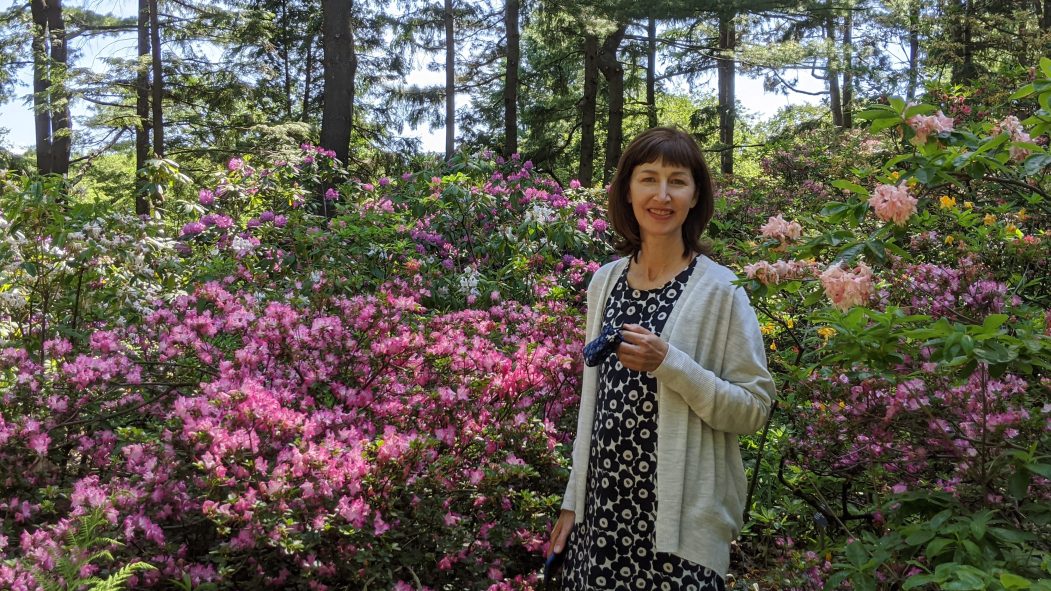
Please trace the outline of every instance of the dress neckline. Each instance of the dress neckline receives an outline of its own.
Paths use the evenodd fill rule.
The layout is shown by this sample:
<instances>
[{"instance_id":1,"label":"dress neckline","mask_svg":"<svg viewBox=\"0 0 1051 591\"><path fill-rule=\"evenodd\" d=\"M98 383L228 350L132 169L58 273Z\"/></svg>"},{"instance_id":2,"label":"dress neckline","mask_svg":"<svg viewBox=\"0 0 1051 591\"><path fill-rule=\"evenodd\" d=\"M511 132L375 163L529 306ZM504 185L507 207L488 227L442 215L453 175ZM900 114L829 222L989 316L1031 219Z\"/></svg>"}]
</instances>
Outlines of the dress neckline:
<instances>
[{"instance_id":1,"label":"dress neckline","mask_svg":"<svg viewBox=\"0 0 1051 591\"><path fill-rule=\"evenodd\" d=\"M643 289L631 286L628 280L628 275L632 265L631 257L628 257L628 263L622 272L625 287L633 292L646 293L650 293L662 291L668 288L676 282L684 282L686 281L696 265L698 260L702 255L699 254L694 256L688 264L674 276L662 285L656 287Z\"/></svg>"}]
</instances>

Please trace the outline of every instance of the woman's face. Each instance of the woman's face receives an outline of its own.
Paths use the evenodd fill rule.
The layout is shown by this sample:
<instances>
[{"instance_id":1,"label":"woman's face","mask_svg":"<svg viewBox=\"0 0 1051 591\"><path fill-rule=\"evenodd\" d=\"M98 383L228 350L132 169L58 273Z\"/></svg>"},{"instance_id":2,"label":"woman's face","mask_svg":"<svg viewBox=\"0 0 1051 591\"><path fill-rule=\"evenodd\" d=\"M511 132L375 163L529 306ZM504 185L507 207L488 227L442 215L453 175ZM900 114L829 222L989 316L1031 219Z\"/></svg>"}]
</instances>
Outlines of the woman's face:
<instances>
[{"instance_id":1,"label":"woman's face","mask_svg":"<svg viewBox=\"0 0 1051 591\"><path fill-rule=\"evenodd\" d=\"M691 170L685 167L665 164L662 160L637 165L632 172L629 187L628 198L639 224L642 241L657 237L681 236L681 229L689 211L698 201L697 189Z\"/></svg>"}]
</instances>

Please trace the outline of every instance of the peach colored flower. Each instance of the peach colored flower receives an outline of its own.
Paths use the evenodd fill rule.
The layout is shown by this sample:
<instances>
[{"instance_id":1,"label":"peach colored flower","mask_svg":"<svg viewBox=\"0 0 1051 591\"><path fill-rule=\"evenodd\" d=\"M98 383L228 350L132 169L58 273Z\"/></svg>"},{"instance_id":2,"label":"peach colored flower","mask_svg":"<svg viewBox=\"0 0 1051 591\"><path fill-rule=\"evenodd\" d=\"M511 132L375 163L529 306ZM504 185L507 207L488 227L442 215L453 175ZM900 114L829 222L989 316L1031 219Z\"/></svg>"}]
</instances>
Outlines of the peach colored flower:
<instances>
[{"instance_id":1,"label":"peach colored flower","mask_svg":"<svg viewBox=\"0 0 1051 591\"><path fill-rule=\"evenodd\" d=\"M910 195L905 182L896 186L887 184L878 185L868 202L878 217L884 221L892 221L899 225L904 225L908 218L916 212L917 199Z\"/></svg>"},{"instance_id":2,"label":"peach colored flower","mask_svg":"<svg viewBox=\"0 0 1051 591\"><path fill-rule=\"evenodd\" d=\"M908 123L915 133L914 143L918 145L926 144L928 135L952 131L954 126L954 122L953 118L946 116L939 110L936 114L931 116L917 115L910 118Z\"/></svg>"},{"instance_id":3,"label":"peach colored flower","mask_svg":"<svg viewBox=\"0 0 1051 591\"><path fill-rule=\"evenodd\" d=\"M822 273L820 277L826 295L834 306L840 310L845 311L856 305L862 305L869 301L874 293L872 271L865 263L859 262L855 268L848 270L843 268L842 263L831 266Z\"/></svg>"},{"instance_id":4,"label":"peach colored flower","mask_svg":"<svg viewBox=\"0 0 1051 591\"><path fill-rule=\"evenodd\" d=\"M781 214L769 218L767 223L760 227L761 234L766 237L776 239L782 242L792 241L800 238L802 234L802 228L800 224L796 222L789 222L784 219Z\"/></svg>"}]
</instances>

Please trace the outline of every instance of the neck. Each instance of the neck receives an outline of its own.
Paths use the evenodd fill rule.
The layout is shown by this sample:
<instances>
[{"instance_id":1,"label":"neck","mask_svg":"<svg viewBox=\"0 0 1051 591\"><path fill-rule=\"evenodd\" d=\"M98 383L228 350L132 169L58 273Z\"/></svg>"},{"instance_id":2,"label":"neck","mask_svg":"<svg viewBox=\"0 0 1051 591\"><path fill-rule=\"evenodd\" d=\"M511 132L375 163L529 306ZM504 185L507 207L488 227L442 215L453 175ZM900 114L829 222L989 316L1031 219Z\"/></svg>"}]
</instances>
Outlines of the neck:
<instances>
[{"instance_id":1,"label":"neck","mask_svg":"<svg viewBox=\"0 0 1051 591\"><path fill-rule=\"evenodd\" d=\"M638 266L645 270L646 275L651 279L660 276L669 269L680 267L692 257L693 253L684 254L685 246L680 235L673 238L664 240L648 240L644 242L637 256Z\"/></svg>"}]
</instances>

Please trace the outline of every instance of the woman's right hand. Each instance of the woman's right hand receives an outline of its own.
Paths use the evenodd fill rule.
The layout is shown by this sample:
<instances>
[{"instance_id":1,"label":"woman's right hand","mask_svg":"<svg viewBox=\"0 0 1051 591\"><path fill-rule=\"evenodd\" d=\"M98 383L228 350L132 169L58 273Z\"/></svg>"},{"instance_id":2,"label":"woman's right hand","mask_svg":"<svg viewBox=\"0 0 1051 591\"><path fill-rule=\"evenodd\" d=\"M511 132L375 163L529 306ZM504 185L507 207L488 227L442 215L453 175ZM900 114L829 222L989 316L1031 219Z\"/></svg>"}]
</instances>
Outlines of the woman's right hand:
<instances>
[{"instance_id":1,"label":"woman's right hand","mask_svg":"<svg viewBox=\"0 0 1051 591\"><path fill-rule=\"evenodd\" d=\"M572 529L575 518L575 512L563 509L551 531L548 555L560 553L565 549L569 534Z\"/></svg>"}]
</instances>

